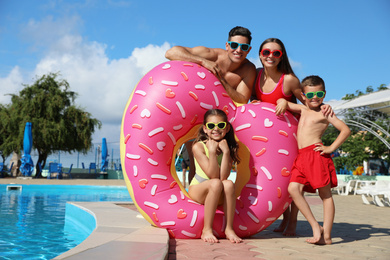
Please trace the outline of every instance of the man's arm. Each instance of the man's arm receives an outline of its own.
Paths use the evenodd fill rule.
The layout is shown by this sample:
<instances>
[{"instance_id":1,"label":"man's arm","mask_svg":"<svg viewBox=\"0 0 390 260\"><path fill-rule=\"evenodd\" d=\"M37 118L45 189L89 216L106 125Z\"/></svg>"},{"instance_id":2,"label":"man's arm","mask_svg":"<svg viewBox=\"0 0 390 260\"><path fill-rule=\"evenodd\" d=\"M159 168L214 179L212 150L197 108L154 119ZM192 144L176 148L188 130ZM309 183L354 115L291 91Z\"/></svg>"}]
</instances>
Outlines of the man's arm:
<instances>
[{"instance_id":1,"label":"man's arm","mask_svg":"<svg viewBox=\"0 0 390 260\"><path fill-rule=\"evenodd\" d=\"M211 71L215 75L217 72L217 66L216 61L218 57L218 53L213 49L202 46L192 48L180 46L174 46L166 52L165 57L170 60L178 60L192 62L200 65Z\"/></svg>"},{"instance_id":2,"label":"man's arm","mask_svg":"<svg viewBox=\"0 0 390 260\"><path fill-rule=\"evenodd\" d=\"M217 75L217 76L223 85L227 93L232 100L238 103L245 104L247 104L252 94L252 90L254 83L254 82L256 75L256 71L255 67L252 63L248 63L244 65L245 67L241 70L245 71L245 75L243 77L241 81L237 86L236 88L232 87L225 79L225 78L219 75Z\"/></svg>"},{"instance_id":3,"label":"man's arm","mask_svg":"<svg viewBox=\"0 0 390 260\"><path fill-rule=\"evenodd\" d=\"M215 49L209 48L202 46L191 48L179 46L174 46L166 52L166 58L170 60L182 60L196 63L204 67L216 75L224 87L227 93L234 102L246 104L250 98L252 92L252 88L256 74L255 66L249 62L244 65L243 71L245 71L245 75L243 76L241 81L236 88L230 85L221 74L220 70L216 62L218 58L219 52L220 49Z\"/></svg>"}]
</instances>

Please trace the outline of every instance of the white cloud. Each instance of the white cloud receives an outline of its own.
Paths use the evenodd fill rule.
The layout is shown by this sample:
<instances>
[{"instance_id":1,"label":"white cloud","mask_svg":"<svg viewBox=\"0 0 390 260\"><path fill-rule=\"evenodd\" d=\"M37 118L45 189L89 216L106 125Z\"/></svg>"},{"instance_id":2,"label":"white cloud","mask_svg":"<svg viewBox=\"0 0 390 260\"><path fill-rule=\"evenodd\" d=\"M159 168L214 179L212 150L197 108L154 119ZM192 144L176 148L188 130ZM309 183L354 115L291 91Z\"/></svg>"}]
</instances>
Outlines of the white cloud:
<instances>
[{"instance_id":1,"label":"white cloud","mask_svg":"<svg viewBox=\"0 0 390 260\"><path fill-rule=\"evenodd\" d=\"M262 66L261 62L259 58L259 57L254 58L250 57L247 59L252 62L256 67L257 68L261 68Z\"/></svg>"},{"instance_id":2,"label":"white cloud","mask_svg":"<svg viewBox=\"0 0 390 260\"><path fill-rule=\"evenodd\" d=\"M168 43L158 46L149 45L144 48L136 48L130 56L125 58L113 60L109 60L105 52L107 46L94 42L85 42L78 36L73 37L68 35L59 42L57 44L62 51L53 50L37 64L35 74L39 75L47 73L60 71L63 78L69 82L71 89L79 94L77 102L95 117L102 121L103 125L103 129L98 132L109 134L113 133L112 129L117 129L117 135L118 141L121 120L125 105L134 88L143 75L155 66L165 61L165 52L169 47ZM98 133L94 135L100 140L102 136ZM107 131L108 125L110 130ZM109 136L105 137L109 140Z\"/></svg>"},{"instance_id":3,"label":"white cloud","mask_svg":"<svg viewBox=\"0 0 390 260\"><path fill-rule=\"evenodd\" d=\"M16 94L23 88L22 83L24 83L23 80L22 74L19 67L15 66L8 75L8 76L4 78L0 78L1 95L0 96L0 103L4 105L9 104L11 100L11 96L7 95L8 94Z\"/></svg>"},{"instance_id":4,"label":"white cloud","mask_svg":"<svg viewBox=\"0 0 390 260\"><path fill-rule=\"evenodd\" d=\"M44 54L33 71L27 72L23 75L17 66L4 78L0 78L0 86L6 85L9 93L16 93L24 87L20 83L32 84L24 79L40 77L44 74L60 72L61 78L67 80L71 89L79 94L75 103L92 114L92 116L102 121L103 125L101 130L97 130L94 135L94 142L100 142L102 137L106 137L109 142L119 141L120 125L124 109L128 99L134 88L144 74L157 65L165 61L165 53L170 47L170 43L165 43L161 46L149 45L143 48L135 48L130 56L119 59L110 60L106 53L107 45L100 43L87 41L77 34L72 34L72 29L64 29L61 24L58 30L66 33L55 33L47 38L51 40L46 42ZM29 22L30 32L39 32L38 27L43 26L39 34L44 34L46 30L53 31L60 23L48 18L39 23L33 21ZM1 103L9 103L11 99L0 96ZM74 26L75 18L68 20L68 25ZM38 39L41 37L33 36Z\"/></svg>"},{"instance_id":5,"label":"white cloud","mask_svg":"<svg viewBox=\"0 0 390 260\"><path fill-rule=\"evenodd\" d=\"M291 66L293 70L298 70L302 68L302 64L299 62L295 61L290 58L289 57L289 61Z\"/></svg>"}]
</instances>

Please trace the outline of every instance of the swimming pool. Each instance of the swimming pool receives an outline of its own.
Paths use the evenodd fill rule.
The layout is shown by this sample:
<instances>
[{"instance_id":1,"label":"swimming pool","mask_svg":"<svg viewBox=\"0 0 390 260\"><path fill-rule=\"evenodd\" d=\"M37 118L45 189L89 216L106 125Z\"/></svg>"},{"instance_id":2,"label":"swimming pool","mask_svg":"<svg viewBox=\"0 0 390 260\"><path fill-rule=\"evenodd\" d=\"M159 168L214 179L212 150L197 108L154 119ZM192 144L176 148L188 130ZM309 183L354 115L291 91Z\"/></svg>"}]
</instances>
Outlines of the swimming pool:
<instances>
[{"instance_id":1,"label":"swimming pool","mask_svg":"<svg viewBox=\"0 0 390 260\"><path fill-rule=\"evenodd\" d=\"M13 185L22 187L16 190L7 190L7 185L0 183L0 259L51 259L74 247L87 238L89 234L89 230L73 226L68 220L65 228L65 210L67 201L132 201L126 187L116 186L98 186L76 185Z\"/></svg>"}]
</instances>

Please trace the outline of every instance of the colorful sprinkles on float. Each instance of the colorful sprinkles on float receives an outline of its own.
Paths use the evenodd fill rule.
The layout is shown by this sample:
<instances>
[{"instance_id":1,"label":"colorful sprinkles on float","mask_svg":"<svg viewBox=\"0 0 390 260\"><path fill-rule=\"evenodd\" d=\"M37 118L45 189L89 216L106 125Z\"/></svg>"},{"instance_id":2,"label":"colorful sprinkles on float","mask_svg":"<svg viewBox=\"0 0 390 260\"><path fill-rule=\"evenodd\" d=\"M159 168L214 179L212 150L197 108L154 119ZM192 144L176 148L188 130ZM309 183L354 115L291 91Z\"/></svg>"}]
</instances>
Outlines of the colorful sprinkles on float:
<instances>
[{"instance_id":1,"label":"colorful sprinkles on float","mask_svg":"<svg viewBox=\"0 0 390 260\"><path fill-rule=\"evenodd\" d=\"M297 121L290 113L280 116L275 115L274 105L264 102L237 106L226 93L223 86L213 74L204 68L194 63L178 61L169 61L155 67L139 81L128 101L123 115L121 133L121 158L125 181L130 194L138 210L152 225L167 229L171 237L180 238L200 238L203 226L204 207L190 198L177 177L174 162L177 151L183 143L194 138L202 123L203 115L208 109L217 108L224 110L236 132L236 136L240 143L239 155L242 161L237 167L237 176L236 185L237 197L234 221L234 227L238 236L246 237L262 231L277 219L291 202L287 189L290 177L290 170L297 153L296 137ZM213 229L217 236L224 237L225 219L221 210L216 211Z\"/></svg>"}]
</instances>

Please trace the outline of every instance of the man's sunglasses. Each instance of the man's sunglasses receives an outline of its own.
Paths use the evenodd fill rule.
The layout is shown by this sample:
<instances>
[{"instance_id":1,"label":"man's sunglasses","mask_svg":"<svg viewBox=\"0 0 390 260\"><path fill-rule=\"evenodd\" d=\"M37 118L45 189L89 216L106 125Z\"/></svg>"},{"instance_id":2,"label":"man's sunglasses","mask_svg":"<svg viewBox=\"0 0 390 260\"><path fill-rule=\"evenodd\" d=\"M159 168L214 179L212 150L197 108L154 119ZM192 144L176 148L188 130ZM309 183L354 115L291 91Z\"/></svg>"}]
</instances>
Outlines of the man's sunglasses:
<instances>
[{"instance_id":1,"label":"man's sunglasses","mask_svg":"<svg viewBox=\"0 0 390 260\"><path fill-rule=\"evenodd\" d=\"M251 46L252 45L248 44L243 43L243 44L231 41L228 41L228 43L233 50L238 49L236 48L241 47L241 50L244 51L249 51L249 50Z\"/></svg>"},{"instance_id":2,"label":"man's sunglasses","mask_svg":"<svg viewBox=\"0 0 390 260\"><path fill-rule=\"evenodd\" d=\"M216 126L220 129L222 130L223 128L224 130L227 124L226 122L220 122L216 124L211 122L207 122L209 123L206 123L206 127L210 130L213 130Z\"/></svg>"},{"instance_id":3,"label":"man's sunglasses","mask_svg":"<svg viewBox=\"0 0 390 260\"><path fill-rule=\"evenodd\" d=\"M276 50L272 51L269 49L263 49L261 52L262 56L267 57L271 55L271 53L274 57L279 58L282 56L282 51L280 50Z\"/></svg>"},{"instance_id":4,"label":"man's sunglasses","mask_svg":"<svg viewBox=\"0 0 390 260\"><path fill-rule=\"evenodd\" d=\"M309 92L305 94L304 94L308 99L312 99L314 96L318 96L316 97L321 98L325 96L325 91L319 91L315 92Z\"/></svg>"}]
</instances>

